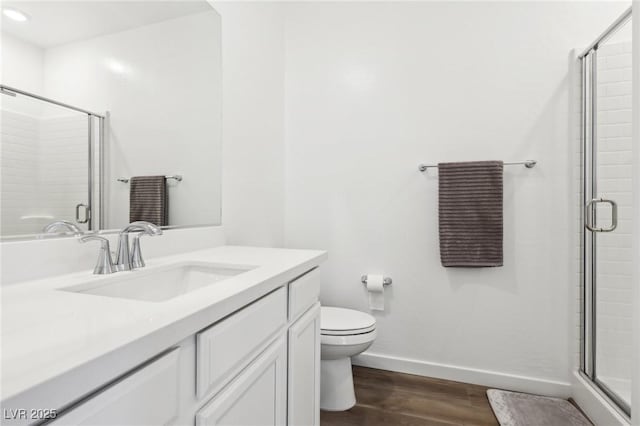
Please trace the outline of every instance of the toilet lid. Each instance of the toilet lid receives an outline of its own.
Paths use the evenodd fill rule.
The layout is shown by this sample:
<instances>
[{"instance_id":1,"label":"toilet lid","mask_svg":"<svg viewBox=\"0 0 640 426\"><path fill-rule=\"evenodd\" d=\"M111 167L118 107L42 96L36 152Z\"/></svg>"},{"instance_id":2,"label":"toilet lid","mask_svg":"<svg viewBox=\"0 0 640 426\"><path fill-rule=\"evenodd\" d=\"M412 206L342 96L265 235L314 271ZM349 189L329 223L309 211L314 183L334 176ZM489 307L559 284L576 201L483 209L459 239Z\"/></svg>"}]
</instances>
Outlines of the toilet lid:
<instances>
[{"instance_id":1,"label":"toilet lid","mask_svg":"<svg viewBox=\"0 0 640 426\"><path fill-rule=\"evenodd\" d=\"M323 306L321 309L321 334L328 335L350 335L367 333L374 330L376 322L374 317L366 313L350 309Z\"/></svg>"}]
</instances>

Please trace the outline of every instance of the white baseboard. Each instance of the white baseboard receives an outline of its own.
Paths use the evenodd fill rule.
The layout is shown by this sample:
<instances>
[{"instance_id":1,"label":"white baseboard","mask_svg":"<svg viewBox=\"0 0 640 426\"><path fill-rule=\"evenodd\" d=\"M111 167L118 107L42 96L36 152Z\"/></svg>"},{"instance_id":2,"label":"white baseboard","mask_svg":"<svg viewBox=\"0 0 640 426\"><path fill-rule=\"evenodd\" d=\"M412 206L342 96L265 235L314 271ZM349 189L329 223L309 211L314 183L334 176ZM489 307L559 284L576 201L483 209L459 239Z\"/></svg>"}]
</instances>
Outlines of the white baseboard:
<instances>
[{"instance_id":1,"label":"white baseboard","mask_svg":"<svg viewBox=\"0 0 640 426\"><path fill-rule=\"evenodd\" d=\"M412 374L479 385L501 389L567 398L572 396L570 383L491 371L430 362L420 360L370 353L364 353L353 358L353 364L361 366Z\"/></svg>"}]
</instances>

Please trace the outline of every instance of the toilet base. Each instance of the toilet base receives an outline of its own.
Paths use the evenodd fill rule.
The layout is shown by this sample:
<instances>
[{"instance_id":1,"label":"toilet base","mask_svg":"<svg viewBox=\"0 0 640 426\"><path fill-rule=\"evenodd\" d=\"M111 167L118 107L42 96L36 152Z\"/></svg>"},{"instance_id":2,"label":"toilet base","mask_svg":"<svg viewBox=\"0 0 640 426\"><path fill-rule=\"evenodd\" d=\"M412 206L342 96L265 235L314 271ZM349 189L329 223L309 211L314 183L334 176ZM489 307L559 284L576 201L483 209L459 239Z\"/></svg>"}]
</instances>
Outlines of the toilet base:
<instances>
[{"instance_id":1,"label":"toilet base","mask_svg":"<svg viewBox=\"0 0 640 426\"><path fill-rule=\"evenodd\" d=\"M345 358L326 360L321 360L321 386L320 409L327 411L344 411L350 409L355 405L356 401L353 382L351 358L347 357Z\"/></svg>"}]
</instances>

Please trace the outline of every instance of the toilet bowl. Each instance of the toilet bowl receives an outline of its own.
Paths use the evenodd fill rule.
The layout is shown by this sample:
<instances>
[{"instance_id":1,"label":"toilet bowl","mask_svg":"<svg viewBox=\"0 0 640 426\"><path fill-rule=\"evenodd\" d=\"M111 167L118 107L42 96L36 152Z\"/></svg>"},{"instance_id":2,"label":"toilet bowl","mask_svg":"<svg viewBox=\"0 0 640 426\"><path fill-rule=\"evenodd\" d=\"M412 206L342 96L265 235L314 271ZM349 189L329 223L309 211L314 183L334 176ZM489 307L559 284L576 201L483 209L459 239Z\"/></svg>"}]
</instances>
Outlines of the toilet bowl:
<instances>
[{"instance_id":1,"label":"toilet bowl","mask_svg":"<svg viewBox=\"0 0 640 426\"><path fill-rule=\"evenodd\" d=\"M320 409L328 411L344 411L354 406L356 401L355 397L352 374L351 357L359 354L366 350L372 344L376 337L376 322L374 317L366 313L348 309L332 307L321 307L321 394Z\"/></svg>"}]
</instances>

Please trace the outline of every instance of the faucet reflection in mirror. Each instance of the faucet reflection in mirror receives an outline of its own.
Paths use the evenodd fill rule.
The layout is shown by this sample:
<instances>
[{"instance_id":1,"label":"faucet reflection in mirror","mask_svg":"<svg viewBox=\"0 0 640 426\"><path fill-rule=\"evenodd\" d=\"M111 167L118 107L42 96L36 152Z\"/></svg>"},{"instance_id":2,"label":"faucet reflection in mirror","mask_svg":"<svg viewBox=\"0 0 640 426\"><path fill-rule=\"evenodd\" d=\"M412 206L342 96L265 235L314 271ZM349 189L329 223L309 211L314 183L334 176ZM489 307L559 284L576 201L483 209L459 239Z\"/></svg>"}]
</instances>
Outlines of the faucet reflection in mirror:
<instances>
[{"instance_id":1,"label":"faucet reflection in mirror","mask_svg":"<svg viewBox=\"0 0 640 426\"><path fill-rule=\"evenodd\" d=\"M70 233L76 236L79 236L83 234L83 232L78 226L71 222L65 220L61 220L50 223L43 228L42 232L46 234L53 233L60 233L60 230L67 230L62 233Z\"/></svg>"}]
</instances>

